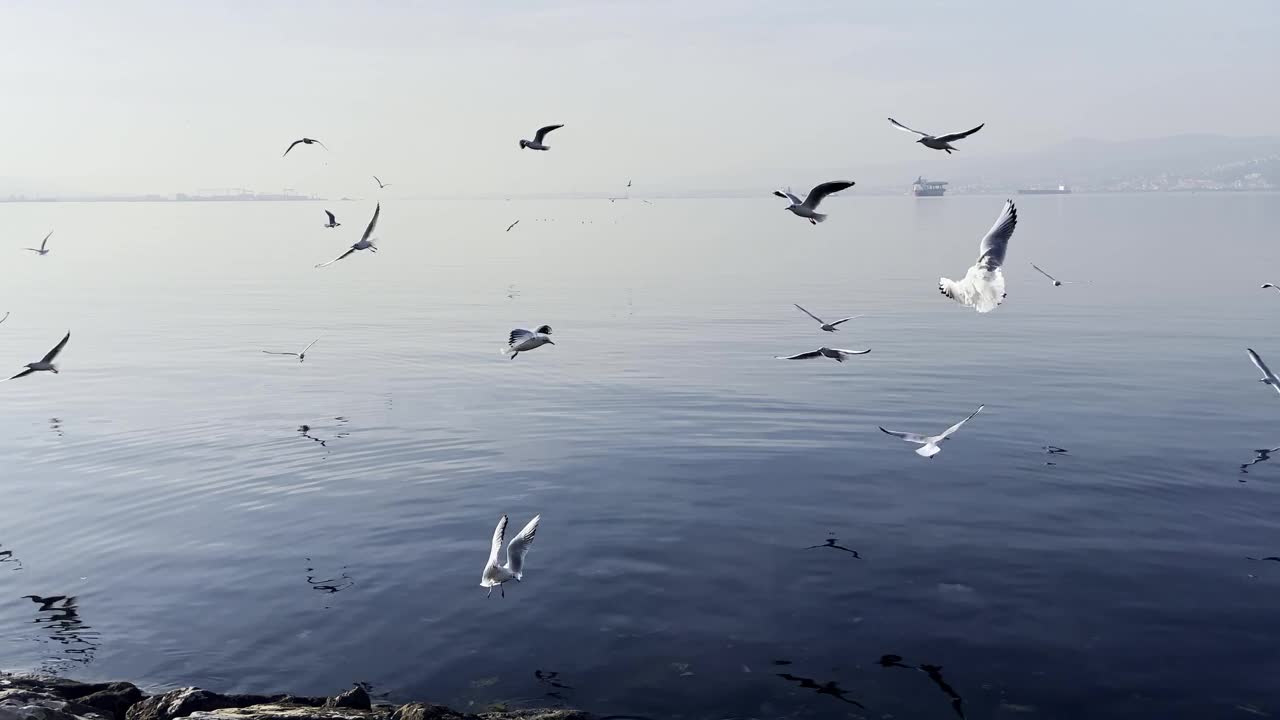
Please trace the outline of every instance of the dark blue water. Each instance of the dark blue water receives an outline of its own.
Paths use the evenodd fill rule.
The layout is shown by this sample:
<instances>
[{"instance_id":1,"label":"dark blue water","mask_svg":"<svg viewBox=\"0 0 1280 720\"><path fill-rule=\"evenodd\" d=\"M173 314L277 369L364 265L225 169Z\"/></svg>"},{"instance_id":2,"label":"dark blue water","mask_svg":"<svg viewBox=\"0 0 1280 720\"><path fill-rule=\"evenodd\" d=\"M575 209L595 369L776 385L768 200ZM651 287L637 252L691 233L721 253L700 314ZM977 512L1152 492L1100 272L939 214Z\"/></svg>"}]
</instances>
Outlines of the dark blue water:
<instances>
[{"instance_id":1,"label":"dark blue water","mask_svg":"<svg viewBox=\"0 0 1280 720\"><path fill-rule=\"evenodd\" d=\"M60 373L0 384L0 668L240 691L327 693L362 680L393 700L424 699L477 709L493 703L570 706L655 717L955 717L957 702L967 717L1205 718L1280 712L1280 563L1245 559L1280 554L1280 460L1240 467L1280 441L1280 397L1259 382L1245 346L1280 365L1280 294L1257 287L1279 279L1280 196L1246 195L1026 196L1008 255L1008 302L984 317L938 296L936 277L964 274L1003 197L834 199L829 223L812 228L769 200L387 203L380 228L382 250L315 271L355 234L324 230L312 204L3 205L0 220L11 238L56 231L48 258L13 256L0 297L0 360L15 371L73 330ZM517 528L536 512L544 518L522 582L487 600L478 584L494 523L505 511ZM929 461L876 427L937 433L985 402L986 408ZM498 352L510 328L552 324L558 344L507 361ZM824 343L874 351L844 364L773 360ZM832 337L790 305L796 301L825 318L864 313ZM1092 284L1055 288L1028 267L1028 262ZM260 352L298 349L323 332L304 364ZM357 230L370 208L351 203L337 210ZM76 597L46 610L23 595Z\"/></svg>"}]
</instances>

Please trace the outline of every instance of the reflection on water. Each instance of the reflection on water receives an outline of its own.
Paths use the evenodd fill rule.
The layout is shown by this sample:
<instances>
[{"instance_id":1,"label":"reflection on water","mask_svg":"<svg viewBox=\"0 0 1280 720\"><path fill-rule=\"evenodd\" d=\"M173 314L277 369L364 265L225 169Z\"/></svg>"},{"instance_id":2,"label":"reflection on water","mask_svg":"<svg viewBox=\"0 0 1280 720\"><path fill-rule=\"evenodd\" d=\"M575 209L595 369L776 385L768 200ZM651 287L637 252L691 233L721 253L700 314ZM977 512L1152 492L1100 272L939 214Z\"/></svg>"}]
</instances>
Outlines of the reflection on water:
<instances>
[{"instance_id":1,"label":"reflection on water","mask_svg":"<svg viewBox=\"0 0 1280 720\"><path fill-rule=\"evenodd\" d=\"M1268 449L1257 449L1253 451L1255 456L1252 460L1241 465L1239 469L1242 474L1249 474L1248 468L1254 465L1270 460L1273 453L1280 452L1280 447Z\"/></svg>"},{"instance_id":2,"label":"reflection on water","mask_svg":"<svg viewBox=\"0 0 1280 720\"><path fill-rule=\"evenodd\" d=\"M838 544L838 539L833 535L825 540L823 544L810 546L806 547L805 550L812 549L829 548L845 552L851 554L854 558L861 559L860 554L856 551Z\"/></svg>"},{"instance_id":3,"label":"reflection on water","mask_svg":"<svg viewBox=\"0 0 1280 720\"><path fill-rule=\"evenodd\" d=\"M842 689L837 682L833 681L820 682L814 679L795 675L788 673L778 673L776 676L795 683L801 688L813 690L817 694L829 696L842 702L853 705L864 710L864 705L856 700L847 697L849 691Z\"/></svg>"},{"instance_id":4,"label":"reflection on water","mask_svg":"<svg viewBox=\"0 0 1280 720\"><path fill-rule=\"evenodd\" d=\"M64 437L64 433L62 429L62 419L55 417L49 419L49 428L59 437Z\"/></svg>"},{"instance_id":5,"label":"reflection on water","mask_svg":"<svg viewBox=\"0 0 1280 720\"><path fill-rule=\"evenodd\" d=\"M963 699L944 679L941 674L942 666L928 664L912 665L904 663L902 657L894 654L887 654L882 656L878 662L883 667L898 667L923 672L949 699L952 709L960 718L964 718Z\"/></svg>"},{"instance_id":6,"label":"reflection on water","mask_svg":"<svg viewBox=\"0 0 1280 720\"><path fill-rule=\"evenodd\" d=\"M534 675L538 682L552 689L546 692L544 696L564 703L568 701L567 697L559 690L573 690L573 687L568 685L561 681L559 672L555 671L546 671L539 669L535 669Z\"/></svg>"},{"instance_id":7,"label":"reflection on water","mask_svg":"<svg viewBox=\"0 0 1280 720\"><path fill-rule=\"evenodd\" d=\"M66 657L45 660L45 670L54 671L60 666L69 663L84 664L91 663L98 645L99 634L83 622L80 617L77 599L73 596L48 596L28 595L22 597L38 604L37 617L33 622L44 630L48 639L63 646L62 652Z\"/></svg>"},{"instance_id":8,"label":"reflection on water","mask_svg":"<svg viewBox=\"0 0 1280 720\"><path fill-rule=\"evenodd\" d=\"M348 431L339 431L327 437L323 437L324 430L308 424L303 424L297 429L301 436L318 444L323 447L327 448L329 442L350 436ZM339 416L334 418L337 422L336 428L329 428L331 430L345 426L349 421L347 417ZM390 398L388 398L388 409L390 406Z\"/></svg>"},{"instance_id":9,"label":"reflection on water","mask_svg":"<svg viewBox=\"0 0 1280 720\"><path fill-rule=\"evenodd\" d=\"M347 572L347 566L342 566L338 573L330 577L322 578L315 574L315 568L310 566L306 568L307 575L306 580L307 584L314 590L328 594L334 594L352 587L356 584ZM306 562L311 563L311 558L306 558Z\"/></svg>"}]
</instances>

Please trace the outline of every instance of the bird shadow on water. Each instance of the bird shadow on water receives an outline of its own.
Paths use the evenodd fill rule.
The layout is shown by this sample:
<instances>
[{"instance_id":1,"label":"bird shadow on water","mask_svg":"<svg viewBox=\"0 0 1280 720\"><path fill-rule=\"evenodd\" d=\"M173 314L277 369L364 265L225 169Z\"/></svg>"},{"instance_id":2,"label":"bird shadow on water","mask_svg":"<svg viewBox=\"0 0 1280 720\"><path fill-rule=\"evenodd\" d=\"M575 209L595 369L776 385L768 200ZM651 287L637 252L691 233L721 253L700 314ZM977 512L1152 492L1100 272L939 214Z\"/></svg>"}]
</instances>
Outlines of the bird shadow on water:
<instances>
[{"instance_id":1,"label":"bird shadow on water","mask_svg":"<svg viewBox=\"0 0 1280 720\"><path fill-rule=\"evenodd\" d=\"M881 657L878 664L886 668L895 667L919 671L923 673L948 697L953 710L959 718L965 718L963 706L963 698L944 679L941 674L942 666L926 664L915 665L907 664L901 656L890 654L886 654Z\"/></svg>"},{"instance_id":2,"label":"bird shadow on water","mask_svg":"<svg viewBox=\"0 0 1280 720\"><path fill-rule=\"evenodd\" d=\"M825 548L829 548L851 554L854 559L862 559L858 551L846 547L838 544L840 539L829 533L830 537L825 540L823 544L808 546L805 550Z\"/></svg>"},{"instance_id":3,"label":"bird shadow on water","mask_svg":"<svg viewBox=\"0 0 1280 720\"><path fill-rule=\"evenodd\" d=\"M306 582L310 589L328 595L333 595L355 586L355 581L347 572L348 566L342 566L337 573L317 573L311 558L305 558L308 565L306 569ZM324 609L330 609L330 605L326 604Z\"/></svg>"},{"instance_id":4,"label":"bird shadow on water","mask_svg":"<svg viewBox=\"0 0 1280 720\"><path fill-rule=\"evenodd\" d=\"M316 443L328 450L328 443L330 442L348 437L350 433L346 431L338 431L327 437L324 436L321 428L307 424L303 424L297 430L301 437ZM349 419L343 416L339 416L334 418L337 424L334 429L343 427L349 423Z\"/></svg>"},{"instance_id":5,"label":"bird shadow on water","mask_svg":"<svg viewBox=\"0 0 1280 720\"><path fill-rule=\"evenodd\" d=\"M561 677L559 672L555 671L546 671L539 669L535 669L534 676L538 683L551 689L544 693L544 697L553 699L563 704L567 703L568 699L562 691L571 691L575 688L566 684Z\"/></svg>"},{"instance_id":6,"label":"bird shadow on water","mask_svg":"<svg viewBox=\"0 0 1280 720\"><path fill-rule=\"evenodd\" d=\"M858 701L849 697L850 691L841 688L836 681L819 681L815 679L796 675L791 673L774 673L778 677L796 684L801 688L811 690L820 695L825 695L844 703L856 706L861 709L865 709L865 705ZM790 661L774 661L774 665L791 665Z\"/></svg>"},{"instance_id":7,"label":"bird shadow on water","mask_svg":"<svg viewBox=\"0 0 1280 720\"><path fill-rule=\"evenodd\" d=\"M63 657L48 659L42 666L42 671L55 672L68 664L88 664L93 661L100 635L89 626L84 623L80 616L77 597L60 595L50 596L28 595L22 597L38 604L37 617L32 623L41 627L46 634L48 639L63 646Z\"/></svg>"},{"instance_id":8,"label":"bird shadow on water","mask_svg":"<svg viewBox=\"0 0 1280 720\"><path fill-rule=\"evenodd\" d=\"M11 565L8 569L14 572L23 570L24 566L19 558L15 557L12 550L4 550L2 544L0 544L0 565Z\"/></svg>"},{"instance_id":9,"label":"bird shadow on water","mask_svg":"<svg viewBox=\"0 0 1280 720\"><path fill-rule=\"evenodd\" d=\"M1254 465L1270 460L1273 453L1280 452L1280 447L1268 449L1257 449L1253 450L1255 457L1250 461L1239 466L1240 473L1245 475L1249 474L1249 468ZM1248 482L1243 478L1239 478L1239 482Z\"/></svg>"}]
</instances>

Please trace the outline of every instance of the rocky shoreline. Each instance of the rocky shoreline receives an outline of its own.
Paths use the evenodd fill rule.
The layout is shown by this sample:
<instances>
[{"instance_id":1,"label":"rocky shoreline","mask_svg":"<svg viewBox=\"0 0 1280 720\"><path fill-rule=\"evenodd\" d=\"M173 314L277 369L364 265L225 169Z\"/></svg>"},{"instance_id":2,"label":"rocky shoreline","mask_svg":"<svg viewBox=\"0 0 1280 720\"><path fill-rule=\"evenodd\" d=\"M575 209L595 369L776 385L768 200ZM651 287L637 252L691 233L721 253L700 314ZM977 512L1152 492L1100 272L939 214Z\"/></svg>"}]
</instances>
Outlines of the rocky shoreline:
<instances>
[{"instance_id":1,"label":"rocky shoreline","mask_svg":"<svg viewBox=\"0 0 1280 720\"><path fill-rule=\"evenodd\" d=\"M443 706L421 703L399 705L375 704L363 688L358 687L333 697L309 697L289 695L250 695L222 694L190 686L151 696L128 682L86 683L51 677L0 674L0 720L176 720L184 717L193 720L592 720L592 715L581 711L560 709L531 709L487 712L478 714L462 713Z\"/></svg>"}]
</instances>

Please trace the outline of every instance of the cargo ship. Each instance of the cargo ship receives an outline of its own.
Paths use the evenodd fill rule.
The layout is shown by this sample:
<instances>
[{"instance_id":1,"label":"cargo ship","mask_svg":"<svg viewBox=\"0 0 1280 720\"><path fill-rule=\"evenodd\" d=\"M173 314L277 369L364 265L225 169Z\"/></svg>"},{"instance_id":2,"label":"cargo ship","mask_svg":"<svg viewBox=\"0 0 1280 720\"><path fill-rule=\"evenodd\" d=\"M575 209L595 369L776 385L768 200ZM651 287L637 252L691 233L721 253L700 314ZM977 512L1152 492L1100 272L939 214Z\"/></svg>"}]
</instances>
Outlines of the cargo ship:
<instances>
[{"instance_id":1,"label":"cargo ship","mask_svg":"<svg viewBox=\"0 0 1280 720\"><path fill-rule=\"evenodd\" d=\"M1020 189L1016 192L1021 195L1036 195L1059 194L1071 194L1071 190L1068 186L1060 185L1056 188L1042 188Z\"/></svg>"},{"instance_id":2,"label":"cargo ship","mask_svg":"<svg viewBox=\"0 0 1280 720\"><path fill-rule=\"evenodd\" d=\"M927 181L920 175L913 184L911 193L917 197L936 197L943 196L946 190L947 182L941 181Z\"/></svg>"}]
</instances>

